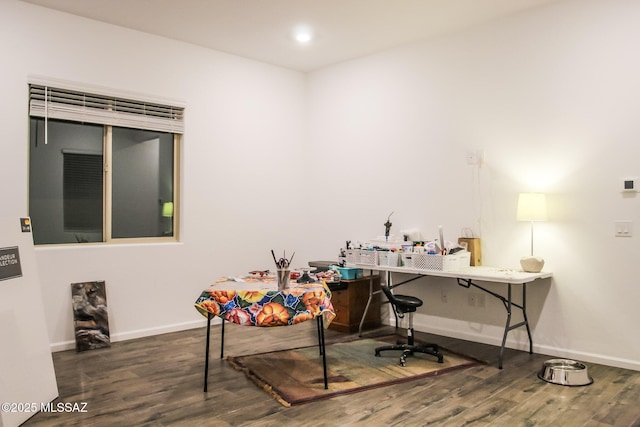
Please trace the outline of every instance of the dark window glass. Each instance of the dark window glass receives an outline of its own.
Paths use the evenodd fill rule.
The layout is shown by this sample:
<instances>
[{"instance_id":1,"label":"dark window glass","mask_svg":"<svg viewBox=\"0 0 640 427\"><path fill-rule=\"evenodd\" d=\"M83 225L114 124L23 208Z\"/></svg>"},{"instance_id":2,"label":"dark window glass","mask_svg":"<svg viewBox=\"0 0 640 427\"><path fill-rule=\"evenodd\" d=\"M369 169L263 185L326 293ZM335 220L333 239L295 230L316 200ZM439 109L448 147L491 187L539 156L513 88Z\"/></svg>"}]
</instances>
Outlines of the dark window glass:
<instances>
[{"instance_id":1,"label":"dark window glass","mask_svg":"<svg viewBox=\"0 0 640 427\"><path fill-rule=\"evenodd\" d=\"M95 181L102 180L103 138L104 129L102 125L83 124L49 119L47 126L47 144L44 143L45 137L44 118L30 118L29 214L32 219L34 242L38 244L93 242L103 242L102 213L103 185ZM91 159L92 165L83 177L81 169L90 162L74 161L65 162L74 155L79 156L74 159ZM98 199L100 204L100 213L96 212ZM84 200L77 199L82 192ZM93 192L91 196L87 195L87 191ZM100 162L99 173L97 166Z\"/></svg>"}]
</instances>

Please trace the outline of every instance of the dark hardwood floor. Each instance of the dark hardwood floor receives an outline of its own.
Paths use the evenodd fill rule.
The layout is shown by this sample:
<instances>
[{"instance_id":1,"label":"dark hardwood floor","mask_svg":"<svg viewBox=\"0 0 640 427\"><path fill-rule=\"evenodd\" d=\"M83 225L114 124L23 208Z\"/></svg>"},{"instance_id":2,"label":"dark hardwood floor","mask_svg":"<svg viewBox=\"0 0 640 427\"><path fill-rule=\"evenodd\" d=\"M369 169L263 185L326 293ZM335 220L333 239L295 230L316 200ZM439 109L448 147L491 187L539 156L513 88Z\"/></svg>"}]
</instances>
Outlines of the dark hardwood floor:
<instances>
[{"instance_id":1,"label":"dark hardwood floor","mask_svg":"<svg viewBox=\"0 0 640 427\"><path fill-rule=\"evenodd\" d=\"M220 328L217 324L212 330L212 345L208 393L203 392L205 337L204 328L115 343L109 348L78 353L71 351L54 353L54 359L60 396L56 401L70 404L86 402L86 412L38 413L23 425L30 426L263 426L286 425L322 426L354 425L373 426L464 426L640 426L640 372L592 364L587 365L595 383L584 387L567 387L547 383L537 378L538 370L549 356L506 350L503 370L497 369L498 347L419 333L416 339L435 342L446 348L489 362L487 366L480 366L443 375L288 408L283 406L220 358ZM316 344L315 322L307 322L292 327L280 328L256 328L227 325L225 337L225 355L239 355ZM366 331L365 336L383 335L394 330L390 326L374 331ZM346 335L327 330L327 341L343 339Z\"/></svg>"}]
</instances>

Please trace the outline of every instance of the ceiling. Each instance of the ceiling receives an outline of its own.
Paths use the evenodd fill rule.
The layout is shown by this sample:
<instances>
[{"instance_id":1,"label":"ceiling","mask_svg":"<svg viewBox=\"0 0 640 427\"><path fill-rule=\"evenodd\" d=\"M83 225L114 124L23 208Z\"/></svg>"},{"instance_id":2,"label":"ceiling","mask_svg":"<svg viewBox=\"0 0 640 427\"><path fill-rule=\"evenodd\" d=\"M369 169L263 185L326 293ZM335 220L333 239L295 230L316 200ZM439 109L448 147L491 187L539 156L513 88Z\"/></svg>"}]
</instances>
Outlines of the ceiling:
<instances>
[{"instance_id":1,"label":"ceiling","mask_svg":"<svg viewBox=\"0 0 640 427\"><path fill-rule=\"evenodd\" d=\"M332 64L378 52L404 44L440 36L543 5L563 0L107 0L21 0L27 2L80 16L233 54L304 72L312 71ZM291 32L296 25L309 25L316 36L309 44L301 45L294 41Z\"/></svg>"}]
</instances>

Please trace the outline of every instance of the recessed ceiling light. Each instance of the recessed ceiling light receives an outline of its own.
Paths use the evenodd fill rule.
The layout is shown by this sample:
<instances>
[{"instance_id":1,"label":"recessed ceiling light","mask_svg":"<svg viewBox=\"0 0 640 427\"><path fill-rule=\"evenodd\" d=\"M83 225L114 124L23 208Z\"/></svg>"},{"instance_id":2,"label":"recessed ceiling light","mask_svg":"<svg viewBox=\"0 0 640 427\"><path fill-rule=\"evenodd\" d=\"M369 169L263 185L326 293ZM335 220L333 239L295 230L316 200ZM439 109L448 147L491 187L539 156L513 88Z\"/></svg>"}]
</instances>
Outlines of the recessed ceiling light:
<instances>
[{"instance_id":1,"label":"recessed ceiling light","mask_svg":"<svg viewBox=\"0 0 640 427\"><path fill-rule=\"evenodd\" d=\"M301 33L296 34L295 39L300 43L307 43L311 41L312 37L313 36L309 33L305 33L301 32Z\"/></svg>"},{"instance_id":2,"label":"recessed ceiling light","mask_svg":"<svg viewBox=\"0 0 640 427\"><path fill-rule=\"evenodd\" d=\"M310 42L313 38L313 32L311 28L307 26L299 26L294 29L292 33L294 40L301 44L306 44Z\"/></svg>"}]
</instances>

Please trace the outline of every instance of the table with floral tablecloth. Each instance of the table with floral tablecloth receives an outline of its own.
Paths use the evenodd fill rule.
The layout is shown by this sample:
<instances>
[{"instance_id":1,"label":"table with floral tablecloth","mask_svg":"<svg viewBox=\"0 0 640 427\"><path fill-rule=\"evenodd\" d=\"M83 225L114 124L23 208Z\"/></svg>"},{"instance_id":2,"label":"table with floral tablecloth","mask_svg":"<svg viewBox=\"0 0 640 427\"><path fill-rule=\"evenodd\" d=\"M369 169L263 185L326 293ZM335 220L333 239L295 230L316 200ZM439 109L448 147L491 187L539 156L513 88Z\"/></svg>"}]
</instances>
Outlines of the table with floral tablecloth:
<instances>
[{"instance_id":1,"label":"table with floral tablecloth","mask_svg":"<svg viewBox=\"0 0 640 427\"><path fill-rule=\"evenodd\" d=\"M249 276L239 278L229 277L224 277L203 291L195 304L196 309L204 316L211 314L240 325L255 326L280 326L291 325L316 318L320 314L324 315L324 327L328 326L335 316L333 306L330 299L331 293L327 286L320 282L304 284L300 284L293 282L286 288L279 291L274 276L257 277Z\"/></svg>"},{"instance_id":2,"label":"table with floral tablecloth","mask_svg":"<svg viewBox=\"0 0 640 427\"><path fill-rule=\"evenodd\" d=\"M324 350L324 330L336 316L331 301L331 292L324 282L300 283L293 281L285 289L279 289L274 275L256 275L243 277L223 277L203 291L195 303L195 308L208 319L207 326L207 333L205 371L205 393L207 389L207 384L210 336L210 324L213 317L219 317L223 320L222 328L221 357L223 357L224 335L224 322L228 321L239 325L269 327L294 325L315 318L318 322L318 338L325 371L325 388L327 388L326 369Z\"/></svg>"}]
</instances>

